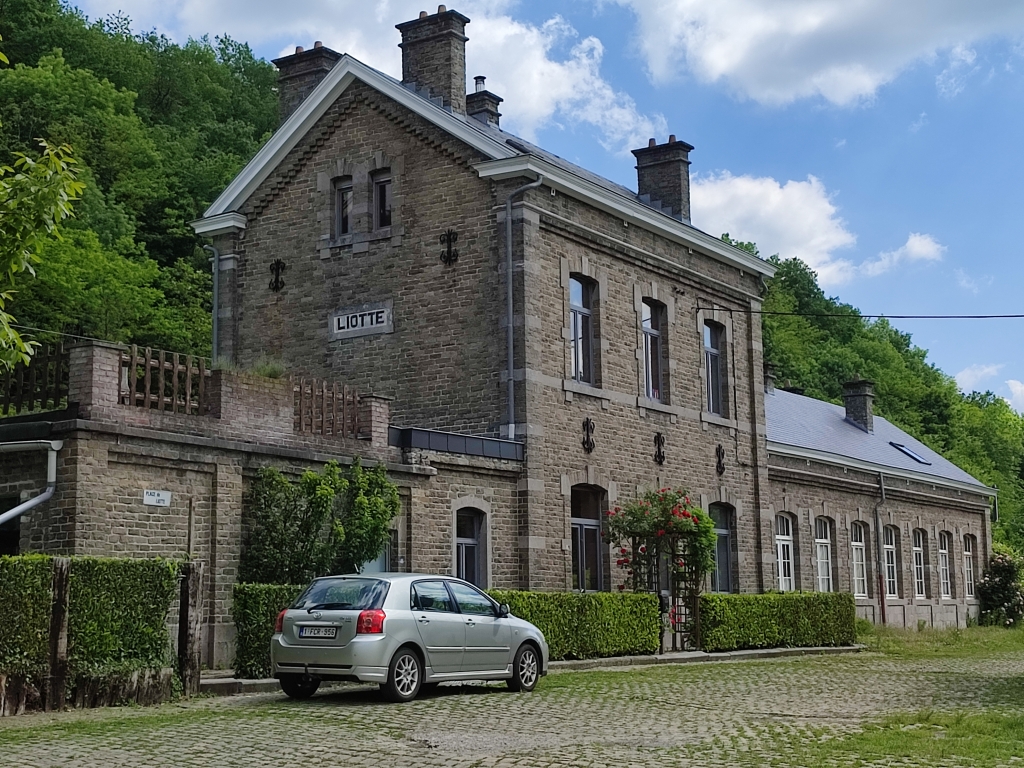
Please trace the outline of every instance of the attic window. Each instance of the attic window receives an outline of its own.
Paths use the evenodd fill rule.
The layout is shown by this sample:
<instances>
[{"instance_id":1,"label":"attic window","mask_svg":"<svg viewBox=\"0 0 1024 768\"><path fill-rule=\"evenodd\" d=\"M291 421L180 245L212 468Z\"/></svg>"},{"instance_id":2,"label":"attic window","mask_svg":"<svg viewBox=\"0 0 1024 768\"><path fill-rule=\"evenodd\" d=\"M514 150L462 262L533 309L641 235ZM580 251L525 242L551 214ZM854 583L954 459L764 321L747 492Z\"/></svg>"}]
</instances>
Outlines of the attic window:
<instances>
[{"instance_id":1,"label":"attic window","mask_svg":"<svg viewBox=\"0 0 1024 768\"><path fill-rule=\"evenodd\" d=\"M927 465L931 465L931 462L927 460L911 449L902 444L894 442L890 442L890 445L921 464Z\"/></svg>"}]
</instances>

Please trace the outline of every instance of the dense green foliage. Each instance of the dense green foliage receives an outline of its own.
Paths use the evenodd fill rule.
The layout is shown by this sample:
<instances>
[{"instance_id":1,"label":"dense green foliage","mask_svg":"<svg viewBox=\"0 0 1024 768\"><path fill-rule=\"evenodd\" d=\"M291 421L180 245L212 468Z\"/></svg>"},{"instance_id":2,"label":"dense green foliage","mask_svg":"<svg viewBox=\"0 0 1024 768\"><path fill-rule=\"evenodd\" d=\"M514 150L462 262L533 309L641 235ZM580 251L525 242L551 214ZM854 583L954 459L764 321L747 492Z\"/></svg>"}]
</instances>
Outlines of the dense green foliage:
<instances>
[{"instance_id":1,"label":"dense green foliage","mask_svg":"<svg viewBox=\"0 0 1024 768\"><path fill-rule=\"evenodd\" d=\"M276 618L279 612L293 603L305 587L293 585L251 584L237 583L233 589L232 614L236 628L235 658L233 664L236 677L247 679L264 679L271 675L270 644Z\"/></svg>"},{"instance_id":2,"label":"dense green foliage","mask_svg":"<svg viewBox=\"0 0 1024 768\"><path fill-rule=\"evenodd\" d=\"M927 361L927 351L914 345L910 335L897 330L885 318L874 321L863 318L857 309L823 293L814 272L801 261L774 256L769 259L778 268L775 277L768 281L763 308L767 312L797 314L766 314L763 318L765 358L774 365L778 381L802 388L808 396L841 404L843 383L859 376L875 382L875 412L931 447L986 484L999 489L1000 522L994 529L995 537L1024 552L1024 419L1002 398L991 392L960 393L954 380ZM732 241L726 234L722 238L757 255L756 244Z\"/></svg>"},{"instance_id":3,"label":"dense green foliage","mask_svg":"<svg viewBox=\"0 0 1024 768\"><path fill-rule=\"evenodd\" d=\"M46 674L48 666L48 644L51 604L52 561L50 557L41 555L26 555L15 557L0 557L0 674L8 674L37 679Z\"/></svg>"},{"instance_id":4,"label":"dense green foliage","mask_svg":"<svg viewBox=\"0 0 1024 768\"><path fill-rule=\"evenodd\" d=\"M143 669L164 667L169 664L171 647L166 623L171 605L176 595L179 565L176 561L160 559L71 557L70 592L68 607L68 664L71 677L101 677L112 674L124 674ZM24 555L0 558L0 673L15 674L39 681L48 669L48 649L52 595L53 557L44 555Z\"/></svg>"},{"instance_id":5,"label":"dense green foliage","mask_svg":"<svg viewBox=\"0 0 1024 768\"><path fill-rule=\"evenodd\" d=\"M980 623L985 625L1001 626L1015 628L1020 626L1024 617L1024 564L1019 556L1011 550L996 545L996 550L990 558L983 576L977 583L977 593L980 603Z\"/></svg>"},{"instance_id":6,"label":"dense green foliage","mask_svg":"<svg viewBox=\"0 0 1024 768\"><path fill-rule=\"evenodd\" d=\"M400 506L397 487L388 479L383 465L365 471L357 460L343 471L336 462L329 462L320 473L308 469L294 485L276 468L262 468L247 494L244 521L246 536L240 567L240 581L250 583L281 584L305 583L318 576L359 571L362 565L379 557L390 538L390 525Z\"/></svg>"},{"instance_id":7,"label":"dense green foliage","mask_svg":"<svg viewBox=\"0 0 1024 768\"><path fill-rule=\"evenodd\" d=\"M660 646L660 619L658 597L651 594L571 593L551 593L493 590L489 593L498 602L508 604L512 614L534 624L542 631L549 646L551 659L576 659L657 653Z\"/></svg>"},{"instance_id":8,"label":"dense green foliage","mask_svg":"<svg viewBox=\"0 0 1024 768\"><path fill-rule=\"evenodd\" d=\"M710 652L760 648L833 646L852 645L855 641L855 603L852 595L840 593L809 593L794 592L758 594L705 594L700 597L701 649Z\"/></svg>"},{"instance_id":9,"label":"dense green foliage","mask_svg":"<svg viewBox=\"0 0 1024 768\"><path fill-rule=\"evenodd\" d=\"M249 47L227 38L192 40L181 46L153 32L136 34L122 15L94 22L58 0L10 0L0 5L0 31L11 66L0 68L0 165L12 163L16 152L34 153L39 139L72 146L85 189L67 228L78 232L44 250L38 280L20 279L8 308L23 325L156 346L183 352L209 354L211 285L207 258L189 225L220 192L277 125L275 71L269 63L254 57Z\"/></svg>"}]
</instances>

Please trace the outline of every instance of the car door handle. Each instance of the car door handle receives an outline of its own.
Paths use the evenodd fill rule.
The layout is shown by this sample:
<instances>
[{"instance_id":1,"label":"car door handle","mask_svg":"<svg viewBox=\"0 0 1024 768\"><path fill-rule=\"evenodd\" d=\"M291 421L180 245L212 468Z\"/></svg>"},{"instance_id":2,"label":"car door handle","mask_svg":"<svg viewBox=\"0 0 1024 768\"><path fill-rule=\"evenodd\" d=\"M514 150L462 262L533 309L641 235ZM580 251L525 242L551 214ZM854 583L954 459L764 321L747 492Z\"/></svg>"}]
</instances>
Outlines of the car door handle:
<instances>
[{"instance_id":1,"label":"car door handle","mask_svg":"<svg viewBox=\"0 0 1024 768\"><path fill-rule=\"evenodd\" d=\"M422 616L417 619L419 623L423 623L424 624L429 623L430 620L426 617Z\"/></svg>"},{"instance_id":2,"label":"car door handle","mask_svg":"<svg viewBox=\"0 0 1024 768\"><path fill-rule=\"evenodd\" d=\"M466 625L470 627L475 626L476 622L470 619L466 619Z\"/></svg>"}]
</instances>

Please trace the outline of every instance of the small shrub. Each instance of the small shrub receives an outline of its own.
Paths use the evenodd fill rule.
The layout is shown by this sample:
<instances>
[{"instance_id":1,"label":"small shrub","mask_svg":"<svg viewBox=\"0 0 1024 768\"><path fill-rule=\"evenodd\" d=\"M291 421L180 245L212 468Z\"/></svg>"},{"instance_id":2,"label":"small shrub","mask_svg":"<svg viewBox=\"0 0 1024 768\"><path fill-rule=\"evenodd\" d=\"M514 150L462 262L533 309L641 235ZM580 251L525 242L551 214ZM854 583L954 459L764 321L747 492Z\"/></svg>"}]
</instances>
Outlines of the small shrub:
<instances>
[{"instance_id":1,"label":"small shrub","mask_svg":"<svg viewBox=\"0 0 1024 768\"><path fill-rule=\"evenodd\" d=\"M986 625L1012 627L1019 626L1024 615L1024 592L1021 585L1022 565L1019 557L1006 548L998 548L990 558L987 569L977 585L977 592L980 603L980 623Z\"/></svg>"},{"instance_id":2,"label":"small shrub","mask_svg":"<svg viewBox=\"0 0 1024 768\"><path fill-rule=\"evenodd\" d=\"M279 360L265 356L260 356L254 363L251 368L251 372L259 376L275 379L280 378L284 375L286 369L284 364Z\"/></svg>"},{"instance_id":3,"label":"small shrub","mask_svg":"<svg viewBox=\"0 0 1024 768\"><path fill-rule=\"evenodd\" d=\"M290 606L304 589L305 585L240 584L234 585L233 593L232 614L236 627L236 643L234 669L237 678L262 679L271 675L270 660L270 643L277 615L284 608Z\"/></svg>"},{"instance_id":4,"label":"small shrub","mask_svg":"<svg viewBox=\"0 0 1024 768\"><path fill-rule=\"evenodd\" d=\"M41 679L48 669L48 642L51 602L52 558L44 555L24 555L15 557L0 557L0 674L12 675L36 680Z\"/></svg>"},{"instance_id":5,"label":"small shrub","mask_svg":"<svg viewBox=\"0 0 1024 768\"><path fill-rule=\"evenodd\" d=\"M874 635L876 629L874 623L864 618L857 618L855 621L855 632L858 637Z\"/></svg>"},{"instance_id":6,"label":"small shrub","mask_svg":"<svg viewBox=\"0 0 1024 768\"><path fill-rule=\"evenodd\" d=\"M700 597L701 649L709 652L759 648L833 646L852 645L856 640L855 603L852 595L840 593L797 593L737 594L705 594Z\"/></svg>"}]
</instances>

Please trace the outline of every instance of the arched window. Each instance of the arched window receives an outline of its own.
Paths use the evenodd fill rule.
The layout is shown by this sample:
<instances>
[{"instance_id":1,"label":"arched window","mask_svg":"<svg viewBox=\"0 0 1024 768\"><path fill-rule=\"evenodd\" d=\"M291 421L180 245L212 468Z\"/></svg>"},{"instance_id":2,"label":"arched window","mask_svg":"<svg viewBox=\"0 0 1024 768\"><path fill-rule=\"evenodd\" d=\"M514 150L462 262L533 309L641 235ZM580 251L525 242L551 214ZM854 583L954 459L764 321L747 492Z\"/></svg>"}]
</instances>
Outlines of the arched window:
<instances>
[{"instance_id":1,"label":"arched window","mask_svg":"<svg viewBox=\"0 0 1024 768\"><path fill-rule=\"evenodd\" d=\"M603 558L601 531L601 512L604 505L604 491L598 488L585 485L572 486L571 493L572 563L573 590L596 591L603 589Z\"/></svg>"},{"instance_id":2,"label":"arched window","mask_svg":"<svg viewBox=\"0 0 1024 768\"><path fill-rule=\"evenodd\" d=\"M927 598L926 554L927 550L927 533L922 529L914 529L912 542L915 598Z\"/></svg>"},{"instance_id":3,"label":"arched window","mask_svg":"<svg viewBox=\"0 0 1024 768\"><path fill-rule=\"evenodd\" d=\"M784 514L778 514L775 519L775 535L778 569L778 587L781 592L793 591L795 587L794 558L794 542L791 517Z\"/></svg>"},{"instance_id":4,"label":"arched window","mask_svg":"<svg viewBox=\"0 0 1024 768\"><path fill-rule=\"evenodd\" d=\"M642 303L641 320L644 347L643 352L646 397L652 400L663 401L663 356L662 333L665 315L665 307L658 302L645 298Z\"/></svg>"},{"instance_id":5,"label":"arched window","mask_svg":"<svg viewBox=\"0 0 1024 768\"><path fill-rule=\"evenodd\" d=\"M953 597L953 582L950 564L950 552L952 548L952 536L949 532L943 531L939 533L939 544L938 553L939 561L940 593L942 598L949 599Z\"/></svg>"},{"instance_id":6,"label":"arched window","mask_svg":"<svg viewBox=\"0 0 1024 768\"><path fill-rule=\"evenodd\" d=\"M833 592L832 571L832 539L831 522L828 518L818 517L815 521L815 559L817 579L817 588L819 592Z\"/></svg>"},{"instance_id":7,"label":"arched window","mask_svg":"<svg viewBox=\"0 0 1024 768\"><path fill-rule=\"evenodd\" d=\"M486 558L484 529L485 521L485 514L479 510L471 508L465 508L456 511L456 536L455 540L456 568L456 576L477 586L486 587Z\"/></svg>"},{"instance_id":8,"label":"arched window","mask_svg":"<svg viewBox=\"0 0 1024 768\"><path fill-rule=\"evenodd\" d=\"M854 596L868 598L867 551L867 526L860 522L854 522L851 527L851 549L852 581Z\"/></svg>"},{"instance_id":9,"label":"arched window","mask_svg":"<svg viewBox=\"0 0 1024 768\"><path fill-rule=\"evenodd\" d=\"M714 565L711 574L711 592L732 592L732 521L733 513L732 508L727 505L717 503L709 505L709 513L714 523L717 540Z\"/></svg>"},{"instance_id":10,"label":"arched window","mask_svg":"<svg viewBox=\"0 0 1024 768\"><path fill-rule=\"evenodd\" d=\"M593 338L593 301L594 283L579 275L572 275L569 282L570 326L572 353L572 378L577 381L590 384L595 383L594 373Z\"/></svg>"},{"instance_id":11,"label":"arched window","mask_svg":"<svg viewBox=\"0 0 1024 768\"><path fill-rule=\"evenodd\" d=\"M883 552L885 571L885 585L886 597L893 598L899 598L899 589L898 530L892 525L883 528Z\"/></svg>"},{"instance_id":12,"label":"arched window","mask_svg":"<svg viewBox=\"0 0 1024 768\"><path fill-rule=\"evenodd\" d=\"M703 338L706 378L706 389L705 408L708 412L723 416L727 416L724 400L725 390L723 384L725 377L725 371L723 343L725 334L723 326L707 320L703 327Z\"/></svg>"},{"instance_id":13,"label":"arched window","mask_svg":"<svg viewBox=\"0 0 1024 768\"><path fill-rule=\"evenodd\" d=\"M977 571L976 550L976 538L969 534L964 536L964 588L965 596L969 598L975 598L975 575Z\"/></svg>"}]
</instances>

